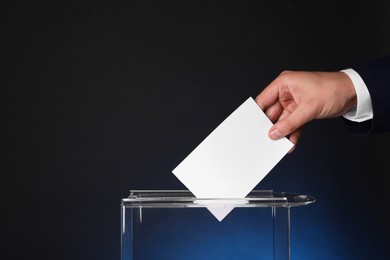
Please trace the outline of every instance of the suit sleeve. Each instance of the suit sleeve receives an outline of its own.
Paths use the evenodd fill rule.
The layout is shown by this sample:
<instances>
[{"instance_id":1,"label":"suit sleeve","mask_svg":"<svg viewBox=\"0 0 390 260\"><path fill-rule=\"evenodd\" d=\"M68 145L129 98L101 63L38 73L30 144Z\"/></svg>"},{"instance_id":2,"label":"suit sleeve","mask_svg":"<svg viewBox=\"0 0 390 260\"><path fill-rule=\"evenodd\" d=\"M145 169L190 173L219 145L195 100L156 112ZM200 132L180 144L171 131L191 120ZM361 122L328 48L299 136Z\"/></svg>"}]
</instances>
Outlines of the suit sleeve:
<instances>
[{"instance_id":1,"label":"suit sleeve","mask_svg":"<svg viewBox=\"0 0 390 260\"><path fill-rule=\"evenodd\" d=\"M374 119L359 123L354 122L344 119L347 125L352 132L357 135L367 135L390 131L390 55L370 62L358 64L352 67L361 77L367 86L371 99L373 111L373 118Z\"/></svg>"}]
</instances>

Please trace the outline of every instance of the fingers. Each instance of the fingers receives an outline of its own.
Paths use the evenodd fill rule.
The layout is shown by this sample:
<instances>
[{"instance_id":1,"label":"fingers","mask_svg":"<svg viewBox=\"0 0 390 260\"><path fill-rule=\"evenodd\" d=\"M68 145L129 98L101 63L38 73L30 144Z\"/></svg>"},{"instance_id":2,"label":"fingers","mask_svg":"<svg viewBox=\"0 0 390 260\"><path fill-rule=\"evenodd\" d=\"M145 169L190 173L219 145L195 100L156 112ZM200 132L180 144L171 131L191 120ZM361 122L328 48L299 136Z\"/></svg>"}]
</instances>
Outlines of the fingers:
<instances>
[{"instance_id":1,"label":"fingers","mask_svg":"<svg viewBox=\"0 0 390 260\"><path fill-rule=\"evenodd\" d=\"M269 135L271 139L279 139L286 136L290 135L290 139L292 142L298 140L300 131L298 131L303 125L311 120L313 116L309 109L301 106L298 106L292 113L286 116L275 123L273 127L269 131Z\"/></svg>"},{"instance_id":2,"label":"fingers","mask_svg":"<svg viewBox=\"0 0 390 260\"><path fill-rule=\"evenodd\" d=\"M264 111L267 116L270 120L271 122L275 122L281 115L283 111L283 109L280 103L277 102L269 107L269 108Z\"/></svg>"},{"instance_id":3,"label":"fingers","mask_svg":"<svg viewBox=\"0 0 390 260\"><path fill-rule=\"evenodd\" d=\"M301 127L306 123L312 119L313 108L309 107L304 108L297 100L301 100L298 98L296 99L291 90L290 81L293 79L287 71L282 73L263 90L256 98L256 102L272 122L276 122L273 127L269 130L269 135L271 139L279 139L287 136L290 141L295 145L289 152L290 153L294 150L301 133Z\"/></svg>"},{"instance_id":4,"label":"fingers","mask_svg":"<svg viewBox=\"0 0 390 260\"><path fill-rule=\"evenodd\" d=\"M294 145L289 151L288 153L292 153L295 149L301 135L302 129L302 127L301 127L289 134L285 135L280 132L279 129L272 127L269 133L269 134L272 139L279 139L286 136L289 140L289 141L293 143Z\"/></svg>"},{"instance_id":5,"label":"fingers","mask_svg":"<svg viewBox=\"0 0 390 260\"><path fill-rule=\"evenodd\" d=\"M277 79L276 79L268 85L256 98L255 100L256 102L263 111L265 111L273 105L278 102L279 91L277 83Z\"/></svg>"}]
</instances>

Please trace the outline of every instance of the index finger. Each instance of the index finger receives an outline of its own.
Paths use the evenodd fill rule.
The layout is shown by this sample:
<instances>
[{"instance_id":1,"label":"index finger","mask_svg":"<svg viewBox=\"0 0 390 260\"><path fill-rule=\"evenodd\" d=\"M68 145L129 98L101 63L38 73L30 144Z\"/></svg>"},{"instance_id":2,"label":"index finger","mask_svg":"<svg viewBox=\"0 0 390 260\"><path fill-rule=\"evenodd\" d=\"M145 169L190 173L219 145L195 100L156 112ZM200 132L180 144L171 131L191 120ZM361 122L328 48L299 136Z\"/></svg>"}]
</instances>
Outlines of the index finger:
<instances>
[{"instance_id":1,"label":"index finger","mask_svg":"<svg viewBox=\"0 0 390 260\"><path fill-rule=\"evenodd\" d=\"M255 100L259 107L264 111L270 107L274 104L278 102L279 92L278 84L276 80L273 80L255 99Z\"/></svg>"}]
</instances>

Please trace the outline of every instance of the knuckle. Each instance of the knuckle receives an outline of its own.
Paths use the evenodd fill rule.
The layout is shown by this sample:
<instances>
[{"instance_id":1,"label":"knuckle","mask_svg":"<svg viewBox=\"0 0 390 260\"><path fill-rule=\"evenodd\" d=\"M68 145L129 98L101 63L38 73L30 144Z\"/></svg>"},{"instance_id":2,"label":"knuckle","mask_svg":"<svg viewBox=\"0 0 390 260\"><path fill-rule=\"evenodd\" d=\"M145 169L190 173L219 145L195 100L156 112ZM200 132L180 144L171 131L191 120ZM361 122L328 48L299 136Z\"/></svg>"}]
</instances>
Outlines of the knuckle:
<instances>
[{"instance_id":1,"label":"knuckle","mask_svg":"<svg viewBox=\"0 0 390 260\"><path fill-rule=\"evenodd\" d=\"M281 77L281 75L285 75L290 73L293 71L289 70L285 70L281 72L280 75Z\"/></svg>"}]
</instances>

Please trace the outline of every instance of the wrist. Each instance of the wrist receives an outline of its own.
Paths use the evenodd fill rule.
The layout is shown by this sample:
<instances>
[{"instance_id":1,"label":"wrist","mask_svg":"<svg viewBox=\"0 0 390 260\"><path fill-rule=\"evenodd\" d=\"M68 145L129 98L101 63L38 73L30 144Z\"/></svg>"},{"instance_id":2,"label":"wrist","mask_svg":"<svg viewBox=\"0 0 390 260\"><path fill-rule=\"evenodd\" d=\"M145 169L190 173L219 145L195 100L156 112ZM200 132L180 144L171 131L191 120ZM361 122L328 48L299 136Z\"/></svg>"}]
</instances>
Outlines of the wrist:
<instances>
[{"instance_id":1,"label":"wrist","mask_svg":"<svg viewBox=\"0 0 390 260\"><path fill-rule=\"evenodd\" d=\"M343 114L350 113L356 111L358 103L358 99L356 89L353 82L349 76L346 73L342 72L338 72L341 78L339 89L343 90L341 94L343 98L344 96L345 104Z\"/></svg>"}]
</instances>

